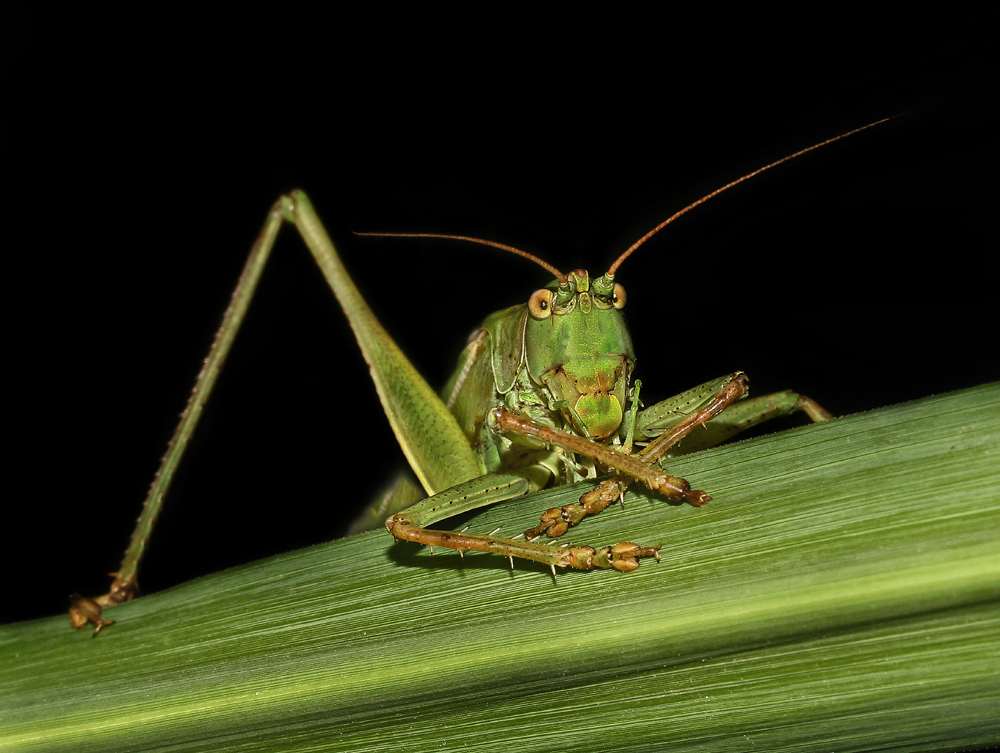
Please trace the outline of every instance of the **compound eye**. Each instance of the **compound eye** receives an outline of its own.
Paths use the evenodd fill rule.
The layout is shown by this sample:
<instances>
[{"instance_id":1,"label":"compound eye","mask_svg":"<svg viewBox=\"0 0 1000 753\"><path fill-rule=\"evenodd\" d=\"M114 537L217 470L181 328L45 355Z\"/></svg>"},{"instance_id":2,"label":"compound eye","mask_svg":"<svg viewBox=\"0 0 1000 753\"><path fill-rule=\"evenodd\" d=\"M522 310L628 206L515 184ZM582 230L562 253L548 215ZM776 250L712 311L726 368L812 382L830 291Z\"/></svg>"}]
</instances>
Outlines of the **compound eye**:
<instances>
[{"instance_id":1,"label":"compound eye","mask_svg":"<svg viewBox=\"0 0 1000 753\"><path fill-rule=\"evenodd\" d=\"M612 303L614 308L619 310L623 308L626 302L627 298L624 287L620 283L615 283L614 285L612 297Z\"/></svg>"},{"instance_id":2,"label":"compound eye","mask_svg":"<svg viewBox=\"0 0 1000 753\"><path fill-rule=\"evenodd\" d=\"M552 314L552 305L553 291L547 288L543 288L534 292L529 299L528 304L528 308L530 316L537 320L547 319Z\"/></svg>"}]
</instances>

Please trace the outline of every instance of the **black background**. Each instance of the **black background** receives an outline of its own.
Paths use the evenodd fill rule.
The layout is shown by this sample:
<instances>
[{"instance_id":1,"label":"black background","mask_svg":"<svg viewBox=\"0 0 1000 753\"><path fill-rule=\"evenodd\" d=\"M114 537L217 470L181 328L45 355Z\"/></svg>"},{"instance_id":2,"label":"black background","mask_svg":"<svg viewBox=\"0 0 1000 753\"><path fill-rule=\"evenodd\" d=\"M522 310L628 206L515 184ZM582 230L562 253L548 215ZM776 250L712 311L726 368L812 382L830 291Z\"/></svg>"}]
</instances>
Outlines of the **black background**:
<instances>
[{"instance_id":1,"label":"black background","mask_svg":"<svg viewBox=\"0 0 1000 753\"><path fill-rule=\"evenodd\" d=\"M3 514L4 622L60 613L72 592L99 594L117 565L139 507L255 234L279 192L307 189L357 282L384 322L433 385L443 383L466 336L488 312L517 303L547 281L544 271L493 250L457 244L357 239L352 230L449 232L493 238L537 253L565 270L581 266L600 273L620 251L675 210L759 165L888 114L917 111L763 176L693 212L645 246L619 272L648 401L735 369L748 371L755 394L791 387L811 395L836 414L857 412L996 379L996 143L995 16L822 18L663 16L453 18L387 14L361 18L12 17L3 20L3 162L8 446ZM234 564L332 539L402 461L344 318L301 243L287 229L156 530L139 580L147 594Z\"/></svg>"}]
</instances>

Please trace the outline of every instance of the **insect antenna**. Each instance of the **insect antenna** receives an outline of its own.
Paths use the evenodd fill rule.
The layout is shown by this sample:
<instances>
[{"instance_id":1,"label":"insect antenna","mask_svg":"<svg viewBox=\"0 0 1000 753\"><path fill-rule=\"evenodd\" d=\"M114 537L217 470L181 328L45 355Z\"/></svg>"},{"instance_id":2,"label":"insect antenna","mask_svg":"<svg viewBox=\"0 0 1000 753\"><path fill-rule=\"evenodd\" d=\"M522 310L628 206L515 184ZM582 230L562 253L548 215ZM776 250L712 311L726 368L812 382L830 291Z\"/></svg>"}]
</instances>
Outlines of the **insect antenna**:
<instances>
[{"instance_id":1,"label":"insect antenna","mask_svg":"<svg viewBox=\"0 0 1000 753\"><path fill-rule=\"evenodd\" d=\"M510 252L534 262L555 276L561 285L566 282L567 277L552 265L532 254L508 245L493 241L472 237L447 234L423 233L398 233L376 232L354 232L355 235L363 236L386 237L431 238L457 240L470 242L493 247Z\"/></svg>"},{"instance_id":2,"label":"insect antenna","mask_svg":"<svg viewBox=\"0 0 1000 753\"><path fill-rule=\"evenodd\" d=\"M659 224L639 239L616 259L607 272L607 276L612 277L621 264L637 249L650 238L665 227L689 211L715 197L725 191L770 169L810 152L873 127L907 114L906 112L890 116L835 136L777 160L740 177L704 196L680 210Z\"/></svg>"}]
</instances>

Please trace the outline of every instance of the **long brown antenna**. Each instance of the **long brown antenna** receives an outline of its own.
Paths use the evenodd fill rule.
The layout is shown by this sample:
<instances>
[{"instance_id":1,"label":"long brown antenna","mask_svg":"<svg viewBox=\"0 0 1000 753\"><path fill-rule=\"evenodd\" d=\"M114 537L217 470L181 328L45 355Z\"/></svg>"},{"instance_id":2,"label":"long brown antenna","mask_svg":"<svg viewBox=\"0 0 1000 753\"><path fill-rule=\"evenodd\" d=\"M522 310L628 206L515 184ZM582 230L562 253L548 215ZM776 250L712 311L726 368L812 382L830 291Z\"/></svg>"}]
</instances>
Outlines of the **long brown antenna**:
<instances>
[{"instance_id":1,"label":"long brown antenna","mask_svg":"<svg viewBox=\"0 0 1000 753\"><path fill-rule=\"evenodd\" d=\"M803 149L757 169L715 190L680 210L645 234L617 258L608 270L607 275L612 277L622 263L626 259L638 248L650 238L662 229L687 212L715 197L721 193L767 170L817 149L906 114L905 112L870 123Z\"/></svg>"},{"instance_id":2,"label":"long brown antenna","mask_svg":"<svg viewBox=\"0 0 1000 753\"><path fill-rule=\"evenodd\" d=\"M393 233L371 232L358 232L354 235L381 237L438 238L465 241L494 247L520 256L534 262L555 276L560 284L565 283L568 278L556 268L538 257L532 254L502 243L471 237L446 234L420 233Z\"/></svg>"}]
</instances>

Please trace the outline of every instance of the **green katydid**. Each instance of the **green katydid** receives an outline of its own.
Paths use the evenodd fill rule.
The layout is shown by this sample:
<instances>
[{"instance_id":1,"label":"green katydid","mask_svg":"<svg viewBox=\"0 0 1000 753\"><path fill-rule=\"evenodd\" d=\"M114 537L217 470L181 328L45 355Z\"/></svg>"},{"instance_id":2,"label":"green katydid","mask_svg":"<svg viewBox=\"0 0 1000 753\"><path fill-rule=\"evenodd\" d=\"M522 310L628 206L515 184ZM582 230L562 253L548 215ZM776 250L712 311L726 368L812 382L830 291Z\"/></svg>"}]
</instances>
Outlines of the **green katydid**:
<instances>
[{"instance_id":1,"label":"green katydid","mask_svg":"<svg viewBox=\"0 0 1000 753\"><path fill-rule=\"evenodd\" d=\"M465 551L481 551L540 562L552 568L635 570L642 558L659 558L658 547L626 542L600 547L538 543L542 537L557 539L585 518L620 500L627 487L636 480L671 500L701 506L711 497L661 469L661 461L686 437L684 452L711 446L772 417L803 410L814 422L832 417L810 398L788 391L746 400L748 380L742 371L720 378L639 411L641 383L630 381L636 354L621 315L626 293L614 275L622 263L649 238L689 210L765 170L886 120L882 120L837 136L766 165L710 193L661 222L618 257L605 274L593 278L583 269L565 274L531 254L494 242L451 235L411 234L406 237L448 238L494 246L528 258L553 273L554 281L519 305L489 316L462 353L456 370L440 398L409 362L378 321L347 274L308 197L297 190L274 204L248 259L220 329L149 492L132 539L109 593L96 599L79 598L69 609L74 628L93 622L95 635L111 621L102 618L101 608L131 601L137 590L136 573L163 498L243 318L282 223L294 223L341 304L353 328L392 428L423 490L402 480L374 509L360 530L385 517L385 527L396 539ZM604 471L613 474L574 504L545 511L538 525L516 538L428 529L431 524L475 508L530 493L549 485L592 479Z\"/></svg>"}]
</instances>

